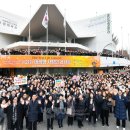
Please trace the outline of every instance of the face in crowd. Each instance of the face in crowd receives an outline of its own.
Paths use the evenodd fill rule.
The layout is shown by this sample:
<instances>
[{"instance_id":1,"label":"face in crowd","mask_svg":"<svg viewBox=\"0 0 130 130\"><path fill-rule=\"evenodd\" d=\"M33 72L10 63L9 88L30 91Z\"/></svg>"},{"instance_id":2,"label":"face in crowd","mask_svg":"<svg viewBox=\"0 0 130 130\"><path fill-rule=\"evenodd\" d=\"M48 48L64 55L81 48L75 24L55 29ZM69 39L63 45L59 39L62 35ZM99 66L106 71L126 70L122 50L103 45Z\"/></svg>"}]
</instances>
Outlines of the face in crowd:
<instances>
[{"instance_id":1,"label":"face in crowd","mask_svg":"<svg viewBox=\"0 0 130 130\"><path fill-rule=\"evenodd\" d=\"M35 101L37 99L37 95L35 94L32 96L32 100Z\"/></svg>"}]
</instances>

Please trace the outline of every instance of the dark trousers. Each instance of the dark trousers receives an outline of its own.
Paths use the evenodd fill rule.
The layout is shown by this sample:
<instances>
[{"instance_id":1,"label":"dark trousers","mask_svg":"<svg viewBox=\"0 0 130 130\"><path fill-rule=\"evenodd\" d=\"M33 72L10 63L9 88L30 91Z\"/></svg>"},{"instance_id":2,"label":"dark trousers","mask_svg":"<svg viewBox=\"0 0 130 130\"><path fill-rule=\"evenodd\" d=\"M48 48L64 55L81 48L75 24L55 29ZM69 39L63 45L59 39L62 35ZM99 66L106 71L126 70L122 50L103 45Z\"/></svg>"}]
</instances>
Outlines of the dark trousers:
<instances>
[{"instance_id":1,"label":"dark trousers","mask_svg":"<svg viewBox=\"0 0 130 130\"><path fill-rule=\"evenodd\" d=\"M37 130L37 121L33 121L35 122L28 122L28 130Z\"/></svg>"},{"instance_id":2,"label":"dark trousers","mask_svg":"<svg viewBox=\"0 0 130 130\"><path fill-rule=\"evenodd\" d=\"M89 119L89 121L90 123L93 116L93 122L95 125L96 121L96 111L91 111L93 112L90 112Z\"/></svg>"},{"instance_id":3,"label":"dark trousers","mask_svg":"<svg viewBox=\"0 0 130 130\"><path fill-rule=\"evenodd\" d=\"M100 106L98 106L96 112L96 118L99 119L101 115L101 111Z\"/></svg>"},{"instance_id":4,"label":"dark trousers","mask_svg":"<svg viewBox=\"0 0 130 130\"><path fill-rule=\"evenodd\" d=\"M73 125L73 117L72 116L68 116L68 117L67 121L68 125Z\"/></svg>"},{"instance_id":5,"label":"dark trousers","mask_svg":"<svg viewBox=\"0 0 130 130\"><path fill-rule=\"evenodd\" d=\"M43 122L43 113L38 113L38 122Z\"/></svg>"},{"instance_id":6,"label":"dark trousers","mask_svg":"<svg viewBox=\"0 0 130 130\"><path fill-rule=\"evenodd\" d=\"M58 119L58 123L59 127L63 127L63 119Z\"/></svg>"},{"instance_id":7,"label":"dark trousers","mask_svg":"<svg viewBox=\"0 0 130 130\"><path fill-rule=\"evenodd\" d=\"M130 122L130 103L128 103L128 118Z\"/></svg>"},{"instance_id":8,"label":"dark trousers","mask_svg":"<svg viewBox=\"0 0 130 130\"><path fill-rule=\"evenodd\" d=\"M54 119L53 118L49 118L48 120L47 118L47 129L49 130L49 128L53 128L53 121Z\"/></svg>"},{"instance_id":9,"label":"dark trousers","mask_svg":"<svg viewBox=\"0 0 130 130\"><path fill-rule=\"evenodd\" d=\"M82 120L78 120L78 126L80 129L83 125Z\"/></svg>"},{"instance_id":10,"label":"dark trousers","mask_svg":"<svg viewBox=\"0 0 130 130\"><path fill-rule=\"evenodd\" d=\"M24 114L21 121L21 127L23 130L23 124L25 118L26 121L26 128L28 128L28 119Z\"/></svg>"},{"instance_id":11,"label":"dark trousers","mask_svg":"<svg viewBox=\"0 0 130 130\"><path fill-rule=\"evenodd\" d=\"M102 109L101 113L102 125L104 125L104 124L108 125L108 120L109 114L109 110L104 110Z\"/></svg>"},{"instance_id":12,"label":"dark trousers","mask_svg":"<svg viewBox=\"0 0 130 130\"><path fill-rule=\"evenodd\" d=\"M15 121L17 122L11 125L11 130L16 130L14 129L18 130L22 130L20 128L20 123L19 125L18 121Z\"/></svg>"},{"instance_id":13,"label":"dark trousers","mask_svg":"<svg viewBox=\"0 0 130 130\"><path fill-rule=\"evenodd\" d=\"M124 120L122 120L122 126L124 129L126 125L126 121ZM116 119L116 125L119 126L120 126L120 120L118 119Z\"/></svg>"},{"instance_id":14,"label":"dark trousers","mask_svg":"<svg viewBox=\"0 0 130 130\"><path fill-rule=\"evenodd\" d=\"M113 111L112 107L113 108L111 105L109 108L109 112L112 113Z\"/></svg>"}]
</instances>

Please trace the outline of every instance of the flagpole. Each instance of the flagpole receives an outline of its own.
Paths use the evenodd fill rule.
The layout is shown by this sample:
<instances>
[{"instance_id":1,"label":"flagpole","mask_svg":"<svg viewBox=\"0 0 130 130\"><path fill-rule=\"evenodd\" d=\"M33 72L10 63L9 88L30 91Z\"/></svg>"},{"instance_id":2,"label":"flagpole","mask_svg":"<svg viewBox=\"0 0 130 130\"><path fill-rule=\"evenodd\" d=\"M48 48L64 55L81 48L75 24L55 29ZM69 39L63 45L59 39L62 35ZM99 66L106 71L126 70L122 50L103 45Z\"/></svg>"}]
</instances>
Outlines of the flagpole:
<instances>
[{"instance_id":1,"label":"flagpole","mask_svg":"<svg viewBox=\"0 0 130 130\"><path fill-rule=\"evenodd\" d=\"M65 53L66 51L66 10L65 8L64 20L64 30L65 42Z\"/></svg>"},{"instance_id":2,"label":"flagpole","mask_svg":"<svg viewBox=\"0 0 130 130\"><path fill-rule=\"evenodd\" d=\"M65 53L66 51L66 26L65 28Z\"/></svg>"},{"instance_id":3,"label":"flagpole","mask_svg":"<svg viewBox=\"0 0 130 130\"><path fill-rule=\"evenodd\" d=\"M128 58L130 61L130 53L129 42L129 32L128 34Z\"/></svg>"},{"instance_id":4,"label":"flagpole","mask_svg":"<svg viewBox=\"0 0 130 130\"><path fill-rule=\"evenodd\" d=\"M46 54L48 54L48 25L47 25L47 29L46 29L46 43L47 43L46 49L47 53ZM47 6L47 12L48 12L48 6ZM48 24L48 23L47 24Z\"/></svg>"},{"instance_id":5,"label":"flagpole","mask_svg":"<svg viewBox=\"0 0 130 130\"><path fill-rule=\"evenodd\" d=\"M121 31L122 43L121 48L122 52L121 50L122 57L123 55L123 27L121 25Z\"/></svg>"},{"instance_id":6,"label":"flagpole","mask_svg":"<svg viewBox=\"0 0 130 130\"><path fill-rule=\"evenodd\" d=\"M31 3L30 5L30 9L29 7L30 11L29 9L30 13L29 16L30 14L29 23L29 35L28 40L30 45L31 38L30 33L30 26L31 14ZM30 46L28 44L28 56L30 53Z\"/></svg>"}]
</instances>

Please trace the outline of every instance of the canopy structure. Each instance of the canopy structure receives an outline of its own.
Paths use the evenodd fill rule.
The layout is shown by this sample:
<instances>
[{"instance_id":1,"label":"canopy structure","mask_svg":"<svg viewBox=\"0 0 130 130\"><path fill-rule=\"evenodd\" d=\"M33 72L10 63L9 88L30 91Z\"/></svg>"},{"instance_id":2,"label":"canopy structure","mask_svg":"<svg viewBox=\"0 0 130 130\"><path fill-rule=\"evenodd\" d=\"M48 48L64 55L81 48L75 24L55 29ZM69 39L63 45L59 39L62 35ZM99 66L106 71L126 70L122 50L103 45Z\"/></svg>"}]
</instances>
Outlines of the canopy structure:
<instances>
[{"instance_id":1,"label":"canopy structure","mask_svg":"<svg viewBox=\"0 0 130 130\"><path fill-rule=\"evenodd\" d=\"M81 50L91 51L90 50L88 47L75 43L76 44L70 43L63 43L65 44L61 43L54 43L48 42L50 43L44 42L45 43L41 42L17 42L12 44L11 44L6 47L6 49L15 49L13 48L18 49L24 49L29 47L32 48L47 48L45 47L52 48L66 48L64 47L71 49L76 50L77 48Z\"/></svg>"}]
</instances>

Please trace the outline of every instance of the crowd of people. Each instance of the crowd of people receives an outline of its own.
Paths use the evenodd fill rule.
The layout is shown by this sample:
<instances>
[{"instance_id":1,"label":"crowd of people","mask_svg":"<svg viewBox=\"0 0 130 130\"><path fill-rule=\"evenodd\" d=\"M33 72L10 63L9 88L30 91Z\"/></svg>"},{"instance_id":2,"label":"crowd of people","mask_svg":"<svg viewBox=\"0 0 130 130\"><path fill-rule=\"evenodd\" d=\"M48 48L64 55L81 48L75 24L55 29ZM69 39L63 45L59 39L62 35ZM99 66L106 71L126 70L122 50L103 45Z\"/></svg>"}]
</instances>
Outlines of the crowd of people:
<instances>
[{"instance_id":1,"label":"crowd of people","mask_svg":"<svg viewBox=\"0 0 130 130\"><path fill-rule=\"evenodd\" d=\"M6 49L8 50L1 49L0 52L1 55L29 55L27 54L34 55L69 55L84 56L95 56L98 54L95 52L89 51L85 50L87 51L79 50L75 50L67 49L65 52L65 49L59 48L57 49L47 49L49 50L43 49L30 49L29 53L28 50L29 49Z\"/></svg>"},{"instance_id":2,"label":"crowd of people","mask_svg":"<svg viewBox=\"0 0 130 130\"><path fill-rule=\"evenodd\" d=\"M96 56L98 55L107 57L111 57L124 58L124 56L117 53L113 53L112 55L112 52L106 52L98 53L94 51L89 51L85 50L87 51L79 50L75 50L67 49L65 52L65 49L61 48L57 48L59 49L48 49L48 51L45 49L30 49L29 53L28 50L29 49L6 49L8 50L2 49L0 51L0 55L29 55L27 54L32 55L67 55L82 56Z\"/></svg>"},{"instance_id":3,"label":"crowd of people","mask_svg":"<svg viewBox=\"0 0 130 130\"><path fill-rule=\"evenodd\" d=\"M22 130L23 128L23 123L26 119L26 128L29 130L37 130L37 122L43 122L43 115L45 112L47 123L47 130L53 129L55 127L53 123L56 119L59 128L63 128L63 120L67 118L67 122L68 126L72 126L75 120L77 122L77 126L82 129L83 125L83 120L88 120L89 123L96 125L97 121L98 120L104 128L104 125L108 126L111 125L111 121L109 119L109 113L114 113L116 120L115 124L115 128L119 129L120 125L120 121L122 121L123 130L125 130L127 117L130 122L130 75L129 71L130 67L127 67L122 70L115 70L108 73L100 74L88 74L87 72L83 73L83 72L79 75L75 75L71 74L64 76L60 74L49 75L45 74L38 74L36 75L30 74L26 77L28 77L27 84L25 85L16 86L13 81L13 77L1 76L0 79L0 111L6 115L7 119L7 124L8 130ZM59 79L63 81L58 87L56 84L56 80L60 80ZM17 88L11 90L9 88ZM126 114L128 109L128 115Z\"/></svg>"}]
</instances>

